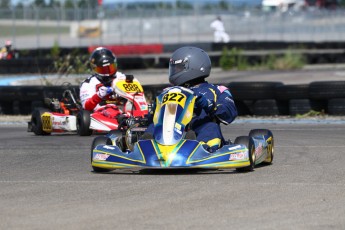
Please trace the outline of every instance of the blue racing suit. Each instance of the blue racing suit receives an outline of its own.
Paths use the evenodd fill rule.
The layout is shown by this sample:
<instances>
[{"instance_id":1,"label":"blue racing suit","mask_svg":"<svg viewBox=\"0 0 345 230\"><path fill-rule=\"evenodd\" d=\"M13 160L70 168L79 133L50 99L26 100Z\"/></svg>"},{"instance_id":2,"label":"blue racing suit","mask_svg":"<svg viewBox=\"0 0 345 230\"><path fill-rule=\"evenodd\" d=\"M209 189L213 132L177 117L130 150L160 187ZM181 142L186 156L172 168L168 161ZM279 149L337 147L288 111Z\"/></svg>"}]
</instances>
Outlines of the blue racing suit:
<instances>
[{"instance_id":1,"label":"blue racing suit","mask_svg":"<svg viewBox=\"0 0 345 230\"><path fill-rule=\"evenodd\" d=\"M231 94L228 88L224 86L220 85L216 85L205 82L190 88L196 95L198 97L203 97L208 101L208 105L210 108L200 108L197 97L196 104L196 114L193 118L191 122L191 128L196 134L197 140L205 143L214 151L220 147L225 141L220 128L220 123L226 124L230 124L237 116L237 110Z\"/></svg>"},{"instance_id":2,"label":"blue racing suit","mask_svg":"<svg viewBox=\"0 0 345 230\"><path fill-rule=\"evenodd\" d=\"M220 123L226 124L230 124L237 116L237 110L232 96L228 88L224 86L212 84L205 82L189 88L194 92L197 97L195 105L195 113L192 119L190 124L190 128L195 132L197 140L208 145L211 153L216 150L223 145L225 141L220 128ZM146 132L153 134L153 124L150 124ZM198 101L202 101L204 103L199 103ZM153 121L149 117L149 121Z\"/></svg>"}]
</instances>

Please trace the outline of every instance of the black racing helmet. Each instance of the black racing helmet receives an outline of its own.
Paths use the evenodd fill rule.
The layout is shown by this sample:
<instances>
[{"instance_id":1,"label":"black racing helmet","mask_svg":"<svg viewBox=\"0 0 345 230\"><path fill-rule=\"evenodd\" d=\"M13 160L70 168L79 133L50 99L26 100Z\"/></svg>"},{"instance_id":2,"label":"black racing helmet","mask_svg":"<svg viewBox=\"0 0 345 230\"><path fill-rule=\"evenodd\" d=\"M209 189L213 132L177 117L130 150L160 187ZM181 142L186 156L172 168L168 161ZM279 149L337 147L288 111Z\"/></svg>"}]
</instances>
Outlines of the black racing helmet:
<instances>
[{"instance_id":1,"label":"black racing helmet","mask_svg":"<svg viewBox=\"0 0 345 230\"><path fill-rule=\"evenodd\" d=\"M103 83L108 83L114 78L117 71L117 62L116 57L109 49L102 47L97 47L92 53L89 60L90 66L93 71L97 74L97 78Z\"/></svg>"},{"instance_id":2,"label":"black racing helmet","mask_svg":"<svg viewBox=\"0 0 345 230\"><path fill-rule=\"evenodd\" d=\"M203 50L199 48L195 47L186 46L178 49L173 53L170 59L169 64L169 82L176 86L180 86L197 79L204 79L210 75L211 67L211 62L209 57L207 53Z\"/></svg>"}]
</instances>

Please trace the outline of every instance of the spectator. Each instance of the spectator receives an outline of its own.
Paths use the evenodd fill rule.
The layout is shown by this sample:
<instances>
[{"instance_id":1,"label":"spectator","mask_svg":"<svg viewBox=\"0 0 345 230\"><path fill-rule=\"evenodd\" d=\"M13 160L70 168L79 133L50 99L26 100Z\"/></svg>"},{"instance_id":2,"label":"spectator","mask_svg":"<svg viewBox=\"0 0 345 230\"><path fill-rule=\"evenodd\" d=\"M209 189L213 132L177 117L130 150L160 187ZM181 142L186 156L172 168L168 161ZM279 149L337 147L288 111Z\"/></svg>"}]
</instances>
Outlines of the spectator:
<instances>
[{"instance_id":1,"label":"spectator","mask_svg":"<svg viewBox=\"0 0 345 230\"><path fill-rule=\"evenodd\" d=\"M14 50L12 50L12 42L9 40L8 39L5 43L5 45L0 51L0 59L5 60L9 60L14 58L15 57Z\"/></svg>"},{"instance_id":2,"label":"spectator","mask_svg":"<svg viewBox=\"0 0 345 230\"><path fill-rule=\"evenodd\" d=\"M227 43L230 41L230 37L225 31L224 24L220 16L218 16L210 25L210 26L214 31L214 42L218 43L222 42Z\"/></svg>"}]
</instances>

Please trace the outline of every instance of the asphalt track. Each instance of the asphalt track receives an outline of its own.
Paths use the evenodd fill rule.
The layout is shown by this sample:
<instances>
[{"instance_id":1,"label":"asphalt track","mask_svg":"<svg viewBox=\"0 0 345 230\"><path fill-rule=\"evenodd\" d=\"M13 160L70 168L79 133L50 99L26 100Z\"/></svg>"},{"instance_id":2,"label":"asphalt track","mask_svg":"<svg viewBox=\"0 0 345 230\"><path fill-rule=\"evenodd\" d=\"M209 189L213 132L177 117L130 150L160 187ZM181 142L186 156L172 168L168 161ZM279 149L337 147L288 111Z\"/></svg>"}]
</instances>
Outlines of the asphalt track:
<instances>
[{"instance_id":1,"label":"asphalt track","mask_svg":"<svg viewBox=\"0 0 345 230\"><path fill-rule=\"evenodd\" d=\"M26 131L25 123L0 123L0 229L314 229L345 229L345 144L344 139L345 121L341 119L295 121L278 119L271 120L238 119L235 123L223 127L224 135L232 139L240 135L245 135L253 128L268 128L272 130L275 138L275 157L272 165L258 168L249 173L237 173L233 170L203 171L142 171L136 172L121 170L106 174L93 173L90 164L90 143L95 136L81 137L71 134L62 134L40 137Z\"/></svg>"}]
</instances>

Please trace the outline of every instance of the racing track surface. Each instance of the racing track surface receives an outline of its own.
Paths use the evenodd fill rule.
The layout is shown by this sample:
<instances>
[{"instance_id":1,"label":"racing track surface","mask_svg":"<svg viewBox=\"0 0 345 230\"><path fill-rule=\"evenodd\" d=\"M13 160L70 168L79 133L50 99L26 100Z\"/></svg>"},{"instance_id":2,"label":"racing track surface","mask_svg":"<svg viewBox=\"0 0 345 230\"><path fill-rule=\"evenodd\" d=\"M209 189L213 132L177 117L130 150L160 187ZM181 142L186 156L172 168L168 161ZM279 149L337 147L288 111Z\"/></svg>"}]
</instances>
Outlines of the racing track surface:
<instances>
[{"instance_id":1,"label":"racing track surface","mask_svg":"<svg viewBox=\"0 0 345 230\"><path fill-rule=\"evenodd\" d=\"M0 229L226 229L345 229L345 133L345 121L339 123L317 124L251 123L237 122L224 128L224 133L232 139L240 135L245 135L253 128L271 128L275 138L275 157L273 165L258 168L253 172L240 174L232 170L208 171L195 172L181 171L140 172L118 171L108 174L94 174L90 166L90 145L93 137L81 137L74 135L59 135L39 137L27 132L25 125L0 125Z\"/></svg>"}]
</instances>

